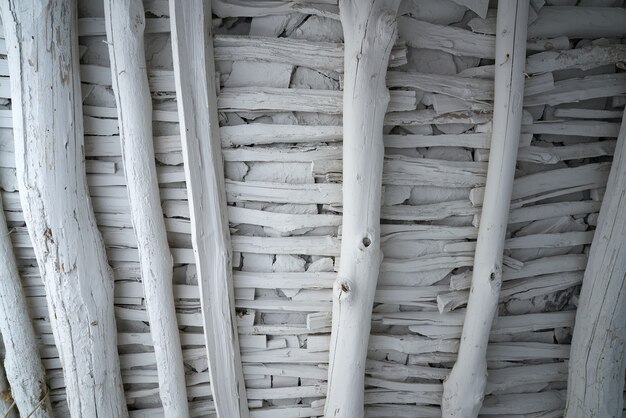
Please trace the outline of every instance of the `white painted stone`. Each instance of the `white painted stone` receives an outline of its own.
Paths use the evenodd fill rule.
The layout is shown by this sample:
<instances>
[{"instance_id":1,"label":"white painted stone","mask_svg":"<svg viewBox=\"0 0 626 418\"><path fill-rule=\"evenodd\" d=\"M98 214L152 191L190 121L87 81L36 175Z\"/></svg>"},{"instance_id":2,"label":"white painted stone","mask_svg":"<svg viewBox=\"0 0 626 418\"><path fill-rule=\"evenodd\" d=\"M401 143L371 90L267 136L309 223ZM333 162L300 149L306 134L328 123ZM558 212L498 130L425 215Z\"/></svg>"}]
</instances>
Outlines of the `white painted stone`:
<instances>
[{"instance_id":1,"label":"white painted stone","mask_svg":"<svg viewBox=\"0 0 626 418\"><path fill-rule=\"evenodd\" d=\"M437 159L451 161L473 161L472 152L466 148L456 147L431 147L423 152L425 158Z\"/></svg>"},{"instance_id":2,"label":"white painted stone","mask_svg":"<svg viewBox=\"0 0 626 418\"><path fill-rule=\"evenodd\" d=\"M314 183L314 179L312 173L311 164L301 163L264 162L260 163L250 163L248 172L245 177L245 181L255 181L272 182L296 184L310 183Z\"/></svg>"},{"instance_id":3,"label":"white painted stone","mask_svg":"<svg viewBox=\"0 0 626 418\"><path fill-rule=\"evenodd\" d=\"M478 67L480 63L480 59L476 57L458 56L453 56L453 60L455 64L457 73L467 70L471 68Z\"/></svg>"},{"instance_id":4,"label":"white painted stone","mask_svg":"<svg viewBox=\"0 0 626 418\"><path fill-rule=\"evenodd\" d=\"M270 16L260 16L252 18L250 24L250 29L249 36L258 36L277 37L283 33L287 27L299 21L301 21L307 16L299 13L289 14Z\"/></svg>"},{"instance_id":5,"label":"white painted stone","mask_svg":"<svg viewBox=\"0 0 626 418\"><path fill-rule=\"evenodd\" d=\"M170 35L166 33L149 33L145 35L145 40L144 44L147 68L169 68L173 61L171 44L170 39Z\"/></svg>"},{"instance_id":6,"label":"white painted stone","mask_svg":"<svg viewBox=\"0 0 626 418\"><path fill-rule=\"evenodd\" d=\"M305 272L305 260L300 257L293 255L276 255L275 260L272 266L272 271L277 272Z\"/></svg>"},{"instance_id":7,"label":"white painted stone","mask_svg":"<svg viewBox=\"0 0 626 418\"><path fill-rule=\"evenodd\" d=\"M247 164L243 162L225 162L224 165L225 173L225 177L231 180L236 181L243 181L246 176L248 172L249 168Z\"/></svg>"},{"instance_id":8,"label":"white painted stone","mask_svg":"<svg viewBox=\"0 0 626 418\"><path fill-rule=\"evenodd\" d=\"M242 271L263 272L272 272L273 266L273 256L268 254L243 253L242 256L243 262Z\"/></svg>"},{"instance_id":9,"label":"white painted stone","mask_svg":"<svg viewBox=\"0 0 626 418\"><path fill-rule=\"evenodd\" d=\"M412 134L419 135L432 135L433 133L433 129L432 125L428 124L424 125L406 126L402 128L402 129Z\"/></svg>"},{"instance_id":10,"label":"white painted stone","mask_svg":"<svg viewBox=\"0 0 626 418\"><path fill-rule=\"evenodd\" d=\"M11 168L1 167L0 170L0 189L1 189L7 192L13 192L17 190L17 180L15 168Z\"/></svg>"},{"instance_id":11,"label":"white painted stone","mask_svg":"<svg viewBox=\"0 0 626 418\"><path fill-rule=\"evenodd\" d=\"M445 134L460 134L465 132L472 128L474 125L469 124L457 123L449 123L447 124L437 125L438 130Z\"/></svg>"},{"instance_id":12,"label":"white painted stone","mask_svg":"<svg viewBox=\"0 0 626 418\"><path fill-rule=\"evenodd\" d=\"M296 39L305 39L310 41L327 42L334 42L338 43L343 42L343 34L342 27L339 21L319 16L310 16L303 24L293 31L290 37Z\"/></svg>"},{"instance_id":13,"label":"white painted stone","mask_svg":"<svg viewBox=\"0 0 626 418\"><path fill-rule=\"evenodd\" d=\"M404 203L410 196L411 192L411 186L385 186L383 189L382 205L386 206L390 206Z\"/></svg>"},{"instance_id":14,"label":"white painted stone","mask_svg":"<svg viewBox=\"0 0 626 418\"><path fill-rule=\"evenodd\" d=\"M399 9L399 14L410 14L417 19L436 24L447 25L461 21L467 9L464 7L450 0L403 0Z\"/></svg>"},{"instance_id":15,"label":"white painted stone","mask_svg":"<svg viewBox=\"0 0 626 418\"><path fill-rule=\"evenodd\" d=\"M487 12L489 5L489 0L454 0L454 2L458 4L466 7L473 11L477 14L483 18L487 16Z\"/></svg>"},{"instance_id":16,"label":"white painted stone","mask_svg":"<svg viewBox=\"0 0 626 418\"><path fill-rule=\"evenodd\" d=\"M335 72L336 78L331 77L332 73L324 73L318 70L311 69L304 67L298 67L294 72L291 81L291 85L288 87L295 88L304 88L326 90L340 90L338 75Z\"/></svg>"},{"instance_id":17,"label":"white painted stone","mask_svg":"<svg viewBox=\"0 0 626 418\"><path fill-rule=\"evenodd\" d=\"M453 59L453 55L443 51L417 48L408 48L407 55L408 64L405 66L408 68L422 73L426 73L448 75L455 75L457 72L457 68Z\"/></svg>"},{"instance_id":18,"label":"white painted stone","mask_svg":"<svg viewBox=\"0 0 626 418\"><path fill-rule=\"evenodd\" d=\"M321 257L311 263L307 268L306 272L330 272L334 271L334 263L332 259L328 257Z\"/></svg>"},{"instance_id":19,"label":"white painted stone","mask_svg":"<svg viewBox=\"0 0 626 418\"><path fill-rule=\"evenodd\" d=\"M223 87L267 87L288 88L290 83L293 67L292 65L286 64L267 62L241 61L233 62L231 71Z\"/></svg>"},{"instance_id":20,"label":"white painted stone","mask_svg":"<svg viewBox=\"0 0 626 418\"><path fill-rule=\"evenodd\" d=\"M160 154L155 154L155 158L161 163L167 165L180 165L184 163L182 154L178 153L162 153Z\"/></svg>"}]
</instances>

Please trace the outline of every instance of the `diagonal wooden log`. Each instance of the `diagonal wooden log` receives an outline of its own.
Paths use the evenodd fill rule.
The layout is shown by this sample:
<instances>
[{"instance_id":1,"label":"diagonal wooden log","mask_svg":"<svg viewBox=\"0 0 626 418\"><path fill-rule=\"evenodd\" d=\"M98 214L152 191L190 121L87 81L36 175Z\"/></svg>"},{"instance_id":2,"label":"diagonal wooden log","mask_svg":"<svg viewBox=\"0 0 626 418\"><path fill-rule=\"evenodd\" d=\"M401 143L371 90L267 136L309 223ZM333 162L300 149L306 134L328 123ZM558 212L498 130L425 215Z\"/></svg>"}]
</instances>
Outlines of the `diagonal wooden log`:
<instances>
[{"instance_id":1,"label":"diagonal wooden log","mask_svg":"<svg viewBox=\"0 0 626 418\"><path fill-rule=\"evenodd\" d=\"M526 46L526 34L529 0L499 1L497 13L496 62L493 128L481 222L478 234L474 263L472 283L457 360L449 377L444 383L442 406L443 417L477 417L484 396L487 379L486 353L491 326L497 309L502 278L502 258L521 127L524 84L524 70Z\"/></svg>"},{"instance_id":2,"label":"diagonal wooden log","mask_svg":"<svg viewBox=\"0 0 626 418\"><path fill-rule=\"evenodd\" d=\"M626 112L625 112L611 169L595 232L583 281L574 330L570 360L566 409L565 417L617 417L622 415L624 383L626 363L625 359L626 349L626 258Z\"/></svg>"},{"instance_id":3,"label":"diagonal wooden log","mask_svg":"<svg viewBox=\"0 0 626 418\"><path fill-rule=\"evenodd\" d=\"M343 235L341 247L341 265L333 292L333 311L328 388L325 410L325 417L360 417L364 415L364 373L370 327L371 313L382 254L380 250L380 212L384 147L382 129L389 96L385 81L388 59L396 37L396 13L400 2L396 0L341 0L340 13L345 39L345 68L343 113Z\"/></svg>"},{"instance_id":4,"label":"diagonal wooden log","mask_svg":"<svg viewBox=\"0 0 626 418\"><path fill-rule=\"evenodd\" d=\"M237 328L235 318L232 270L232 251L227 213L226 196L217 107L215 71L213 52L211 0L192 0L186 1L170 0L170 9L175 78L183 155L188 196L192 238L199 288L211 386L215 407L219 417L248 417L249 413L241 363Z\"/></svg>"},{"instance_id":5,"label":"diagonal wooden log","mask_svg":"<svg viewBox=\"0 0 626 418\"><path fill-rule=\"evenodd\" d=\"M145 299L146 310L149 318L159 381L159 393L166 416L189 417L183 359L173 293L173 263L164 223L156 171L152 131L152 105L145 62L144 41L145 13L141 0L104 0L105 21L111 66L113 92L116 97L122 155L127 186L131 218L137 241Z\"/></svg>"},{"instance_id":6,"label":"diagonal wooden log","mask_svg":"<svg viewBox=\"0 0 626 418\"><path fill-rule=\"evenodd\" d=\"M72 416L127 417L127 410L123 390L118 357L116 326L113 307L113 275L108 263L102 239L97 227L87 187L83 152L84 142L75 1L51 0L44 9L39 1L2 0L0 10L5 29L11 80L12 110L17 174L23 213L45 287L52 328L63 370L69 410Z\"/></svg>"},{"instance_id":7,"label":"diagonal wooden log","mask_svg":"<svg viewBox=\"0 0 626 418\"><path fill-rule=\"evenodd\" d=\"M12 243L0 199L0 263L3 267L0 271L0 324L0 330L5 349L4 368L11 387L11 393L16 405L22 416L27 416L34 410L33 417L49 417L53 416L49 399L47 396L42 405L37 407L43 394L47 392L44 369L39 354L32 323L28 320L29 316L27 304L13 251Z\"/></svg>"},{"instance_id":8,"label":"diagonal wooden log","mask_svg":"<svg viewBox=\"0 0 626 418\"><path fill-rule=\"evenodd\" d=\"M6 377L4 367L0 364L0 415L4 418L15 418L19 415L15 407L16 404L13 399L11 389Z\"/></svg>"}]
</instances>

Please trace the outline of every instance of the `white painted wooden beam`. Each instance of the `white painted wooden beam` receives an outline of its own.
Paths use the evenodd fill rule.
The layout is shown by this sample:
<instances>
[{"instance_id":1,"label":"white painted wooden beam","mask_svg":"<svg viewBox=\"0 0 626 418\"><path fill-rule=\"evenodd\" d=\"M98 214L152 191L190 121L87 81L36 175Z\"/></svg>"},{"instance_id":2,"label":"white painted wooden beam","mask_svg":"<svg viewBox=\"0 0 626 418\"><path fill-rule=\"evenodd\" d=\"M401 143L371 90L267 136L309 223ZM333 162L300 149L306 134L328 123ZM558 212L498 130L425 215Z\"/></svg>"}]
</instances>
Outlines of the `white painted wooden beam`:
<instances>
[{"instance_id":1,"label":"white painted wooden beam","mask_svg":"<svg viewBox=\"0 0 626 418\"><path fill-rule=\"evenodd\" d=\"M585 416L620 416L622 412L625 370L626 338L626 289L625 285L626 265L626 112L623 120L609 177L583 281L574 330L568 381L567 404L565 416L569 418Z\"/></svg>"},{"instance_id":2,"label":"white painted wooden beam","mask_svg":"<svg viewBox=\"0 0 626 418\"><path fill-rule=\"evenodd\" d=\"M16 405L12 397L11 389L6 377L5 372L3 365L0 365L0 394L2 395L0 398L0 414L5 418L17 418L18 414L17 410L14 409Z\"/></svg>"},{"instance_id":3,"label":"white painted wooden beam","mask_svg":"<svg viewBox=\"0 0 626 418\"><path fill-rule=\"evenodd\" d=\"M83 148L84 144L75 3L59 0L50 1L43 10L39 1L5 1L0 2L0 9L6 33L11 86L16 165L22 208L46 291L53 333L63 368L69 410L73 416L127 417L127 412L119 366L116 327L113 311L113 274L108 264L102 239L98 231L87 188Z\"/></svg>"},{"instance_id":4,"label":"white painted wooden beam","mask_svg":"<svg viewBox=\"0 0 626 418\"><path fill-rule=\"evenodd\" d=\"M173 263L164 223L156 171L152 133L152 101L149 89L144 48L145 11L141 0L106 0L104 4L105 18L113 87L116 100L123 162L130 206L130 214L137 242L145 299L146 310L149 318L159 380L159 392L165 415L184 418L189 416L184 367L173 294Z\"/></svg>"},{"instance_id":5,"label":"white painted wooden beam","mask_svg":"<svg viewBox=\"0 0 626 418\"><path fill-rule=\"evenodd\" d=\"M474 260L473 278L457 361L444 385L442 404L443 417L476 417L480 411L487 380L487 368L486 355L490 330L497 308L502 280L502 258L521 127L523 99L526 38L529 4L528 0L500 1L498 5L496 43L496 62L493 131L483 207Z\"/></svg>"},{"instance_id":6,"label":"white painted wooden beam","mask_svg":"<svg viewBox=\"0 0 626 418\"><path fill-rule=\"evenodd\" d=\"M249 417L247 398L241 363L238 336L236 325L232 269L232 251L227 213L226 196L217 109L211 14L211 4L209 0L170 1L175 78L185 172L188 195L193 247L202 307L202 314L213 398L218 416L224 418Z\"/></svg>"},{"instance_id":7,"label":"white painted wooden beam","mask_svg":"<svg viewBox=\"0 0 626 418\"><path fill-rule=\"evenodd\" d=\"M32 417L52 417L51 405L47 393L45 374L39 354L34 332L29 316L27 304L13 251L12 243L0 199L0 263L3 267L0 271L0 328L5 349L4 367L7 379L11 386L11 393L18 411L23 416L29 415L32 411L36 411ZM46 397L39 407L42 396Z\"/></svg>"},{"instance_id":8,"label":"white painted wooden beam","mask_svg":"<svg viewBox=\"0 0 626 418\"><path fill-rule=\"evenodd\" d=\"M400 1L369 0L365 1L341 0L340 15L344 32L345 44L343 119L343 194L343 232L341 250L342 261L333 292L333 311L328 388L325 410L325 417L363 417L364 373L369 336L371 313L382 254L380 250L380 212L384 147L382 129L389 96L385 81L388 60L396 35L396 15Z\"/></svg>"}]
</instances>

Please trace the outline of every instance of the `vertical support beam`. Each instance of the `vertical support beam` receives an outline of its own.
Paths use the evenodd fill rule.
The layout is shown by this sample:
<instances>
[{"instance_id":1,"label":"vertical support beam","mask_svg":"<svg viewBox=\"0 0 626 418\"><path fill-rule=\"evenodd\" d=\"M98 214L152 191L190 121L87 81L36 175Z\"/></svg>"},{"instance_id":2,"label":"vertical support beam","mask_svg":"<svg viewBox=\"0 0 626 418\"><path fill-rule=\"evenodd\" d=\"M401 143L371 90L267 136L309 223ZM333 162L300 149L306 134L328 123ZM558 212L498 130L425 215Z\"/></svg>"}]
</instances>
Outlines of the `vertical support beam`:
<instances>
[{"instance_id":1,"label":"vertical support beam","mask_svg":"<svg viewBox=\"0 0 626 418\"><path fill-rule=\"evenodd\" d=\"M566 418L583 417L622 417L624 383L626 363L626 170L626 113L625 111L620 131L609 178L586 268L577 312L571 351L567 395Z\"/></svg>"},{"instance_id":2,"label":"vertical support beam","mask_svg":"<svg viewBox=\"0 0 626 418\"><path fill-rule=\"evenodd\" d=\"M134 231L137 239L145 301L155 353L159 384L159 392L165 416L185 418L189 416L184 367L173 293L173 261L168 242L162 210L156 171L152 130L152 101L148 83L144 46L145 15L142 0L104 0L105 21L111 66L113 91L116 97L122 155L130 205L130 213Z\"/></svg>"},{"instance_id":3,"label":"vertical support beam","mask_svg":"<svg viewBox=\"0 0 626 418\"><path fill-rule=\"evenodd\" d=\"M84 138L77 33L77 15L75 1L51 0L43 6L39 0L1 0L0 6L6 37L11 84L13 122L17 176L23 213L46 291L52 329L63 369L69 410L73 417L124 417L128 415L123 390L117 348L117 336L113 305L113 275L107 259L103 242L97 227L86 182L84 158Z\"/></svg>"},{"instance_id":4,"label":"vertical support beam","mask_svg":"<svg viewBox=\"0 0 626 418\"><path fill-rule=\"evenodd\" d=\"M486 353L490 331L497 308L502 278L502 263L504 242L509 212L521 126L524 84L524 69L526 57L526 40L529 0L507 0L498 2L497 18L493 128L484 200L476 248L472 282L457 361L444 384L442 407L443 417L476 417L482 404L487 378Z\"/></svg>"},{"instance_id":5,"label":"vertical support beam","mask_svg":"<svg viewBox=\"0 0 626 418\"><path fill-rule=\"evenodd\" d=\"M248 417L249 413L241 363L234 305L234 293L232 275L232 252L226 206L226 198L217 109L215 71L213 52L211 0L170 0L170 11L175 79L181 137L190 212L192 238L200 293L211 386L218 416L223 418Z\"/></svg>"},{"instance_id":6,"label":"vertical support beam","mask_svg":"<svg viewBox=\"0 0 626 418\"><path fill-rule=\"evenodd\" d=\"M23 416L27 416L33 411L37 411L31 416L43 418L52 416L52 411L47 392L44 369L39 354L34 332L13 251L12 243L6 222L1 200L0 201L0 267L0 296L0 329L5 349L4 369L8 380L11 386L11 393L18 411Z\"/></svg>"},{"instance_id":7,"label":"vertical support beam","mask_svg":"<svg viewBox=\"0 0 626 418\"><path fill-rule=\"evenodd\" d=\"M385 83L389 55L396 38L396 14L400 2L396 0L340 0L339 4L345 42L345 57L343 107L343 218L340 268L333 292L333 310L328 387L325 416L350 418L364 416L364 372L371 322L371 313L382 254L380 248L380 216L383 158L384 154L383 135L384 117L389 100L389 93Z\"/></svg>"}]
</instances>

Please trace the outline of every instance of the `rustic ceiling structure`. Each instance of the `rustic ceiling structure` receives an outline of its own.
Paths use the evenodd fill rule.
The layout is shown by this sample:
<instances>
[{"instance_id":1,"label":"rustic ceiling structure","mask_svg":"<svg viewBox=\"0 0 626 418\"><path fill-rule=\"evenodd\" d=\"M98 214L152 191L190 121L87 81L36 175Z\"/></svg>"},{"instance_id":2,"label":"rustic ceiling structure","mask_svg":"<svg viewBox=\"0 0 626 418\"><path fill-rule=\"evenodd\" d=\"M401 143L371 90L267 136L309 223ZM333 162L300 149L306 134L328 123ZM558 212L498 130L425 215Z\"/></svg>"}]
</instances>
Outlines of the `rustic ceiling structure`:
<instances>
[{"instance_id":1,"label":"rustic ceiling structure","mask_svg":"<svg viewBox=\"0 0 626 418\"><path fill-rule=\"evenodd\" d=\"M622 0L67 0L0 0L0 265L0 325L3 365L0 369L0 414L5 417L217 417L221 418L362 417L623 417L626 361L626 10Z\"/></svg>"}]
</instances>

